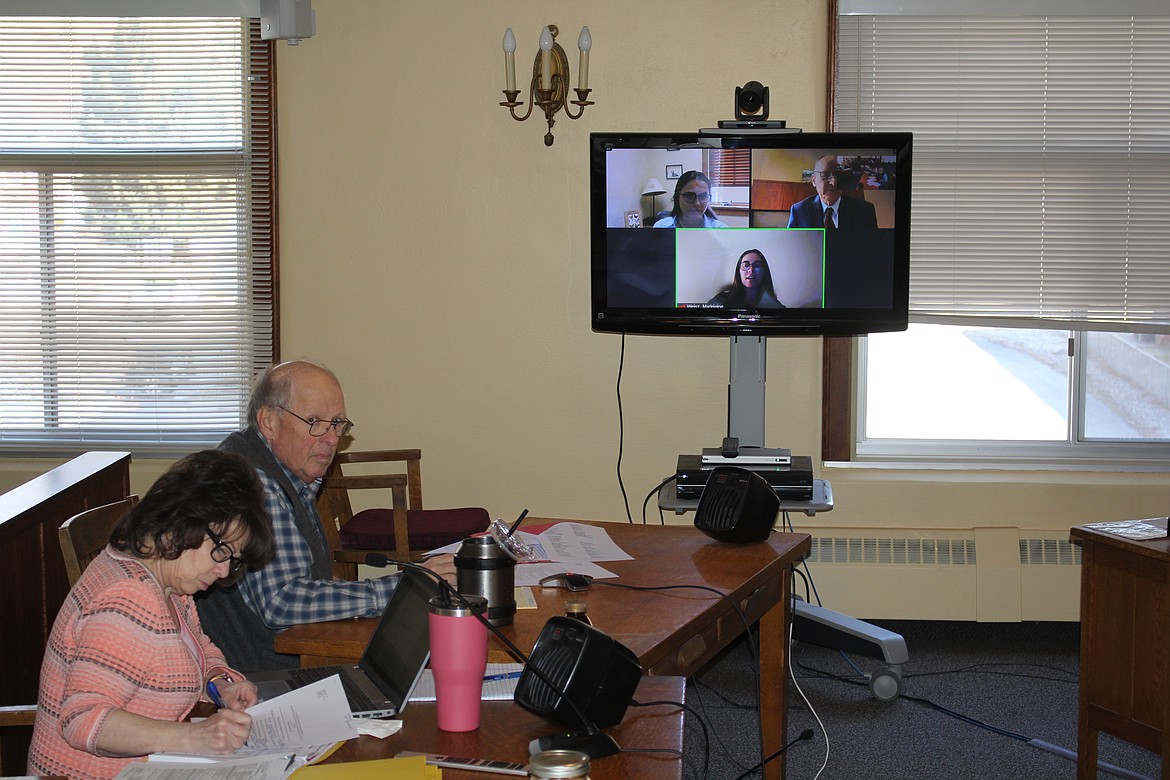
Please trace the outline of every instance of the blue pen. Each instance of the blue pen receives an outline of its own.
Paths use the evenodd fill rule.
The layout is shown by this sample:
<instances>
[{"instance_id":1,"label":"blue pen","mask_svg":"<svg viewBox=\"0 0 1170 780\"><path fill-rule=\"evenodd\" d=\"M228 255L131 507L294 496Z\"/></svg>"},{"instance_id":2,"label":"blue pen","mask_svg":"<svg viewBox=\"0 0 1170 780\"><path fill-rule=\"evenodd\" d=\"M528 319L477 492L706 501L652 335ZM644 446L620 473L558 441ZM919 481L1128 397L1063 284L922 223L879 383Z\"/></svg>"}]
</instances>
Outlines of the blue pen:
<instances>
[{"instance_id":1,"label":"blue pen","mask_svg":"<svg viewBox=\"0 0 1170 780\"><path fill-rule=\"evenodd\" d=\"M507 673L484 676L483 679L486 682L500 681L519 678L522 674L522 672L511 672Z\"/></svg>"},{"instance_id":2,"label":"blue pen","mask_svg":"<svg viewBox=\"0 0 1170 780\"><path fill-rule=\"evenodd\" d=\"M207 681L207 689L209 697L215 706L220 709L226 709L225 705L219 693L214 681Z\"/></svg>"}]
</instances>

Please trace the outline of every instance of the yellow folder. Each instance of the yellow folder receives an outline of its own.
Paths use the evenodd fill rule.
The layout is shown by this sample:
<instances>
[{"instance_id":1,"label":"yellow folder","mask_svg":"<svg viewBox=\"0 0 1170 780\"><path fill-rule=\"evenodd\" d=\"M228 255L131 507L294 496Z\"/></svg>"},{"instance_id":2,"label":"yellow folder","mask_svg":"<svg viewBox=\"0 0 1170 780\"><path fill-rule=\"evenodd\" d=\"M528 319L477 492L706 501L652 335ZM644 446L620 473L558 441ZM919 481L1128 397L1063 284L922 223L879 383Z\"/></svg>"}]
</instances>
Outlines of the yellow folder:
<instances>
[{"instance_id":1,"label":"yellow folder","mask_svg":"<svg viewBox=\"0 0 1170 780\"><path fill-rule=\"evenodd\" d=\"M357 780L361 778L376 778L380 780L441 780L442 774L440 767L426 764L424 755L366 761L320 764L304 767L296 771L292 776L295 780Z\"/></svg>"}]
</instances>

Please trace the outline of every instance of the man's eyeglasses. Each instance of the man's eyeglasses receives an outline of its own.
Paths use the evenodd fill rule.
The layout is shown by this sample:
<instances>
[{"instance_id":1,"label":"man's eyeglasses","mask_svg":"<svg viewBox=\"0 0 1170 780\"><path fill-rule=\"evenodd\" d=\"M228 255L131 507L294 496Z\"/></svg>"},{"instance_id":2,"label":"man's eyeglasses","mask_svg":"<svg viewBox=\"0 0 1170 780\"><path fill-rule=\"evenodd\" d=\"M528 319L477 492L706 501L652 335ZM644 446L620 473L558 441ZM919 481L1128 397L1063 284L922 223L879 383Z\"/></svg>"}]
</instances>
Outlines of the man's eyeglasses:
<instances>
[{"instance_id":1,"label":"man's eyeglasses","mask_svg":"<svg viewBox=\"0 0 1170 780\"><path fill-rule=\"evenodd\" d=\"M206 533L208 537L212 540L214 545L211 551L211 557L214 562L219 563L229 562L229 574L236 574L243 566L243 560L237 556L233 548L222 540L216 533L208 529Z\"/></svg>"},{"instance_id":2,"label":"man's eyeglasses","mask_svg":"<svg viewBox=\"0 0 1170 780\"><path fill-rule=\"evenodd\" d=\"M838 178L838 172L834 171L816 171L812 173L814 177L818 177L823 180L834 179L834 180Z\"/></svg>"},{"instance_id":3,"label":"man's eyeglasses","mask_svg":"<svg viewBox=\"0 0 1170 780\"><path fill-rule=\"evenodd\" d=\"M338 437L344 437L353 429L353 422L344 418L329 420L323 420L313 417L307 419L282 406L277 407L309 425L309 434L314 437L323 437L331 428L335 430Z\"/></svg>"},{"instance_id":4,"label":"man's eyeglasses","mask_svg":"<svg viewBox=\"0 0 1170 780\"><path fill-rule=\"evenodd\" d=\"M681 198L688 203L695 203L697 199L700 203L705 203L710 200L711 196L709 192L702 192L698 193L694 192L685 192L681 194Z\"/></svg>"}]
</instances>

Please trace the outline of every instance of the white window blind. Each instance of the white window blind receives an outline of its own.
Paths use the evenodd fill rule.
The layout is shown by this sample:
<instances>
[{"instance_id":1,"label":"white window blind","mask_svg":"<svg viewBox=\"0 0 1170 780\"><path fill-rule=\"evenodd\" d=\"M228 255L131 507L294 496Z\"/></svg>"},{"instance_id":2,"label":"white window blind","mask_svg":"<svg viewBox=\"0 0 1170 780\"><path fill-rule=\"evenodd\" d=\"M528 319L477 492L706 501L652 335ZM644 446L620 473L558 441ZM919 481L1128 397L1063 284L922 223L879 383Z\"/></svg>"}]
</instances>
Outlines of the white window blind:
<instances>
[{"instance_id":1,"label":"white window blind","mask_svg":"<svg viewBox=\"0 0 1170 780\"><path fill-rule=\"evenodd\" d=\"M273 358L273 245L271 45L260 40L257 20L219 19L0 17L0 326L0 451L40 454L115 447L169 456L214 444L240 426L251 378Z\"/></svg>"},{"instance_id":2,"label":"white window blind","mask_svg":"<svg viewBox=\"0 0 1170 780\"><path fill-rule=\"evenodd\" d=\"M715 187L751 187L751 149L711 149L709 153L709 177Z\"/></svg>"},{"instance_id":3,"label":"white window blind","mask_svg":"<svg viewBox=\"0 0 1170 780\"><path fill-rule=\"evenodd\" d=\"M1070 327L1089 330L1170 331L1170 16L1007 16L988 16L941 1L946 10L884 15L860 12L840 14L833 125L840 130L906 130L914 132L911 292L912 320L922 322L990 322L1019 327ZM865 0L852 1L853 10L873 5Z\"/></svg>"}]
</instances>

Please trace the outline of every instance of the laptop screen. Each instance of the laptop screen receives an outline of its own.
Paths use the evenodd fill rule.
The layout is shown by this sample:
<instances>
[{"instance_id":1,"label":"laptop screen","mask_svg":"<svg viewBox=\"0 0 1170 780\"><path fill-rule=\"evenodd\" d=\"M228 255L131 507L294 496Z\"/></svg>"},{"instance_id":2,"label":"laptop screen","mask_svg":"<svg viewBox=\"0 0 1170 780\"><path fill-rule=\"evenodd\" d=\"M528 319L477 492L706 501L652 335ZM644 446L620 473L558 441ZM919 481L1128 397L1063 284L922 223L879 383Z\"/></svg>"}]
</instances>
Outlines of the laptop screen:
<instances>
[{"instance_id":1,"label":"laptop screen","mask_svg":"<svg viewBox=\"0 0 1170 780\"><path fill-rule=\"evenodd\" d=\"M434 580L417 570L405 569L393 594L363 654L361 665L400 710L429 659L429 600L438 594L438 585Z\"/></svg>"}]
</instances>

